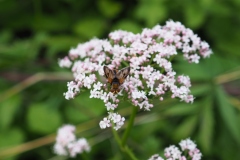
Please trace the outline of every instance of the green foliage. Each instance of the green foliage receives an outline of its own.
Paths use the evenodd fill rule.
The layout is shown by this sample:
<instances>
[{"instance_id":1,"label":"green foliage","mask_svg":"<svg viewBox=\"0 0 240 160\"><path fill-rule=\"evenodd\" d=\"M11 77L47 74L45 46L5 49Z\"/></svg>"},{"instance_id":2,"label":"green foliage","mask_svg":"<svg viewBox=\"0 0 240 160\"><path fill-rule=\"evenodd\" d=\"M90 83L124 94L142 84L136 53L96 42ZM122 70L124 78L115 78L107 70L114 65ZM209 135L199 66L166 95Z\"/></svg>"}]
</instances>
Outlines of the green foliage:
<instances>
[{"instance_id":1,"label":"green foliage","mask_svg":"<svg viewBox=\"0 0 240 160\"><path fill-rule=\"evenodd\" d=\"M8 130L10 128L11 124L11 122L12 124L15 116L16 118L16 114L19 109L20 103L20 96L15 96L10 99L8 99L4 101L1 103L0 112L0 129L1 131Z\"/></svg>"},{"instance_id":2,"label":"green foliage","mask_svg":"<svg viewBox=\"0 0 240 160\"><path fill-rule=\"evenodd\" d=\"M83 37L87 39L90 39L94 37L101 37L102 35L102 30L104 30L106 24L104 19L100 17L96 18L97 17L88 17L84 19L82 19L74 25L74 29L75 33L81 37Z\"/></svg>"},{"instance_id":3,"label":"green foliage","mask_svg":"<svg viewBox=\"0 0 240 160\"><path fill-rule=\"evenodd\" d=\"M57 130L57 128L61 126L61 118L58 112L57 112L52 109L51 110L51 105L49 105L45 103L40 103L36 104L33 104L28 107L30 107L27 114L27 122L30 130L37 133L42 134L46 134L51 133ZM50 107L50 110L49 108Z\"/></svg>"},{"instance_id":4,"label":"green foliage","mask_svg":"<svg viewBox=\"0 0 240 160\"><path fill-rule=\"evenodd\" d=\"M166 18L167 14L166 6L164 2L165 1L153 0L140 0L140 1L136 9L136 18L137 18L146 22L147 27L151 27L155 25L161 21L162 21Z\"/></svg>"},{"instance_id":5,"label":"green foliage","mask_svg":"<svg viewBox=\"0 0 240 160\"><path fill-rule=\"evenodd\" d=\"M5 131L0 133L0 147L3 148L9 147L12 146L19 144L23 142L25 137L24 132L19 128L11 128L11 130L6 131L5 129Z\"/></svg>"},{"instance_id":6,"label":"green foliage","mask_svg":"<svg viewBox=\"0 0 240 160\"><path fill-rule=\"evenodd\" d=\"M92 160L100 157L113 160L124 159L119 150L114 147L114 142L108 129L102 134L97 120L93 124L83 127L81 125L94 119L99 119L106 115L106 110L102 101L90 99L88 92L83 92L75 100L65 100L63 94L67 89L66 84L72 77L66 76L67 70L61 68L57 65L58 59L66 56L70 48L75 46L94 37L106 39L110 31L122 29L136 33L147 27L152 27L157 24L164 24L166 20L180 21L209 43L214 53L209 59L201 60L199 64L190 64L183 60L182 56L176 56L173 62L174 69L180 74L189 75L192 82L191 90L196 99L192 105L166 99L162 102L156 101L153 109L149 112L142 112L137 114L137 121L131 133L131 138L128 143L139 158L146 159L155 153L163 154L163 149L171 144L175 144L188 137L195 140L203 154L204 159L240 159L240 154L238 150L240 146L240 104L239 100L240 94L240 71L240 30L239 15L240 5L239 0L224 1L202 0L185 0L181 1L175 0L155 0L121 1L107 0L71 1L67 0L53 1L44 0L26 1L2 0L0 4L0 104L0 159L45 159L49 158L58 159L52 152L54 138L49 140L48 136L56 132L58 127L68 124L80 125L78 129L85 130L77 135L86 135L94 145L90 156ZM119 112L124 113L128 121L129 110L126 103L122 103L119 108ZM40 72L45 76L24 80ZM55 76L55 72L61 72L59 76ZM41 142L34 140L44 138Z\"/></svg>"},{"instance_id":7,"label":"green foliage","mask_svg":"<svg viewBox=\"0 0 240 160\"><path fill-rule=\"evenodd\" d=\"M238 144L239 142L240 144L240 132L239 134L240 129L239 125L235 122L237 122L237 115L234 108L229 103L227 97L224 92L219 86L217 89L216 87L216 96L220 112L221 115L225 124L226 124L227 128L232 135Z\"/></svg>"}]
</instances>

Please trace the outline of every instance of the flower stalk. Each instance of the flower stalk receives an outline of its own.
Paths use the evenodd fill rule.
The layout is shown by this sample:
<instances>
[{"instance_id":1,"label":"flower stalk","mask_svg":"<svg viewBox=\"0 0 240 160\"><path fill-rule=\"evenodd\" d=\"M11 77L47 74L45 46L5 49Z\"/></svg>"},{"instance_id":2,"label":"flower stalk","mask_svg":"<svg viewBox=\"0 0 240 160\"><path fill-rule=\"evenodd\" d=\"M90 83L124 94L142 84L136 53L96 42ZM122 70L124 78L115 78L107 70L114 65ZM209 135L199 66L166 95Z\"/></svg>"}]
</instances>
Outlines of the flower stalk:
<instances>
[{"instance_id":1,"label":"flower stalk","mask_svg":"<svg viewBox=\"0 0 240 160\"><path fill-rule=\"evenodd\" d=\"M135 117L138 110L138 108L134 106L132 108L132 113L129 120L127 127L123 135L121 145L124 146L125 146L131 130L132 126L133 126Z\"/></svg>"},{"instance_id":2,"label":"flower stalk","mask_svg":"<svg viewBox=\"0 0 240 160\"><path fill-rule=\"evenodd\" d=\"M121 151L125 154L132 160L138 160L134 154L129 148L128 145L125 144L124 146L119 135L115 129L113 127L112 129L113 135ZM130 129L132 128L130 127L126 127Z\"/></svg>"}]
</instances>

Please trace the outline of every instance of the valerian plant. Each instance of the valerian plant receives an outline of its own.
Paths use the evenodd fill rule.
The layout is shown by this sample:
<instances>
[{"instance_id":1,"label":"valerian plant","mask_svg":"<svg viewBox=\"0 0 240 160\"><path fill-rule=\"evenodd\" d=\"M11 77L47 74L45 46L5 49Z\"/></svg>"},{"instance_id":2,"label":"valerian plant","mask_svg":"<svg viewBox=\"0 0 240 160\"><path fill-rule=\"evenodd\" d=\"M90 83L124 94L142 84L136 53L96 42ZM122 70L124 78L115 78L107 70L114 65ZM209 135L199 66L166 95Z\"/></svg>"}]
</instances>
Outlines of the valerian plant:
<instances>
[{"instance_id":1,"label":"valerian plant","mask_svg":"<svg viewBox=\"0 0 240 160\"><path fill-rule=\"evenodd\" d=\"M67 100L72 99L81 94L82 89L86 89L90 90L89 98L94 98L101 99L104 103L108 114L99 124L101 129L112 127L116 139L122 150L128 154L132 159L137 159L126 146L126 141L133 124L134 118L138 109L142 109L148 111L153 107L152 100L157 99L163 101L166 96L166 93L171 94L171 98L176 98L187 103L193 103L194 97L190 92L191 83L190 78L186 75L177 75L172 66L171 60L178 54L182 54L184 58L190 63L198 63L201 58L209 57L212 53L207 42L203 41L191 30L187 28L179 22L175 22L170 20L163 26L157 25L151 29L144 28L141 33L137 34L125 31L119 30L110 33L108 39L103 40L95 38L85 43L79 44L77 47L70 50L68 55L59 61L60 67L70 68L74 76L74 80L67 83L68 90L63 94ZM111 69L115 69L119 70L125 67L130 67L130 72L128 76L120 87L120 91L117 95L110 92L110 88L104 75L104 65ZM125 118L116 112L119 106L119 102L125 98L133 105L133 110L126 129L121 140L116 131L124 125Z\"/></svg>"}]
</instances>

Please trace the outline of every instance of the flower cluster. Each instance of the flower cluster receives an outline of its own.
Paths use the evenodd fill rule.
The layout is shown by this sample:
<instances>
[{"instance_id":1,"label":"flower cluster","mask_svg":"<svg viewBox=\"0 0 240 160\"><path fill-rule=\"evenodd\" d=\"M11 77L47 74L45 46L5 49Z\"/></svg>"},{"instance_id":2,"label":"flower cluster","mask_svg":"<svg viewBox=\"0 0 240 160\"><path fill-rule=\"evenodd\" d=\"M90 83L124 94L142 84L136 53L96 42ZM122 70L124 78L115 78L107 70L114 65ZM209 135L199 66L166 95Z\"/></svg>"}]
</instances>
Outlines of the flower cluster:
<instances>
[{"instance_id":1,"label":"flower cluster","mask_svg":"<svg viewBox=\"0 0 240 160\"><path fill-rule=\"evenodd\" d=\"M111 113L118 107L119 99L122 96L127 97L133 105L145 110L150 110L153 106L149 100L149 98L157 98L160 100L164 100L165 93L170 93L172 98L177 98L188 103L193 103L194 97L190 93L191 82L189 77L185 75L177 75L172 66L171 59L178 54L182 53L184 58L190 63L198 63L201 57L205 58L210 56L212 53L207 43L203 41L191 30L182 25L180 22L168 21L165 26L157 25L151 29L144 28L140 34L134 34L130 32L120 30L109 33L109 40L93 39L85 43L79 45L75 48L71 49L68 56L59 61L59 66L64 67L71 68L75 80L67 83L68 91L64 95L66 99L71 99L76 97L80 93L83 88L90 90L90 98L97 98L102 100L105 104L107 110ZM129 75L125 81L120 87L121 91L116 95L112 94L108 88L108 86L104 80L104 75L103 66L107 65L111 69L120 69L129 65L131 70ZM111 125L105 121L112 120L111 116L100 122L101 129Z\"/></svg>"},{"instance_id":2,"label":"flower cluster","mask_svg":"<svg viewBox=\"0 0 240 160\"><path fill-rule=\"evenodd\" d=\"M66 156L69 155L70 157L74 157L78 154L80 154L85 151L88 152L90 151L90 147L88 143L85 138L81 138L77 140L75 134L74 135L75 129L75 127L71 125L66 125L58 129L57 137L56 138L56 142L54 146L54 152L58 155L62 155Z\"/></svg>"},{"instance_id":3,"label":"flower cluster","mask_svg":"<svg viewBox=\"0 0 240 160\"><path fill-rule=\"evenodd\" d=\"M179 148L173 145L172 145L164 150L164 155L166 159L167 160L187 160L189 157L192 160L200 160L202 156L201 152L195 147L197 147L195 143L188 138L189 139L183 140L179 143L179 144L181 148L182 152L179 149ZM160 157L157 153L149 158L149 160L164 160L164 158ZM185 153L187 153L187 155L182 155Z\"/></svg>"},{"instance_id":4,"label":"flower cluster","mask_svg":"<svg viewBox=\"0 0 240 160\"><path fill-rule=\"evenodd\" d=\"M100 123L99 126L100 124L100 128L105 129L106 127L110 127L111 125L110 121L112 121L112 122L114 125L114 129L117 130L124 124L125 118L120 116L119 114L115 113L109 113L109 116L108 117L103 119Z\"/></svg>"}]
</instances>

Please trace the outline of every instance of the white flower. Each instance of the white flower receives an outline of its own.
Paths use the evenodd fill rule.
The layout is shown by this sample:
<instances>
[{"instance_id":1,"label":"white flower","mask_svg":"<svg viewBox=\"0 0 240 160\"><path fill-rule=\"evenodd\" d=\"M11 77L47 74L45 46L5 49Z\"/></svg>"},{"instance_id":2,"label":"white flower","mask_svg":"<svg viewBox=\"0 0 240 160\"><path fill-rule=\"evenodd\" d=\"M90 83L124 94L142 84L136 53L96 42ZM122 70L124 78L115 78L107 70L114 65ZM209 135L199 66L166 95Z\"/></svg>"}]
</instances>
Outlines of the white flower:
<instances>
[{"instance_id":1,"label":"white flower","mask_svg":"<svg viewBox=\"0 0 240 160\"><path fill-rule=\"evenodd\" d=\"M114 115L110 118L114 121L112 122L116 123L119 122L121 120L121 116L120 115L115 113L116 114L112 114Z\"/></svg>"},{"instance_id":2,"label":"white flower","mask_svg":"<svg viewBox=\"0 0 240 160\"><path fill-rule=\"evenodd\" d=\"M66 125L58 129L56 140L56 142L54 145L54 153L58 155L63 155L65 156L70 155L70 157L74 157L78 154L80 154L84 151L88 152L90 151L90 147L86 139L84 138L83 138L76 140L76 137L74 133L75 129L75 127L71 125Z\"/></svg>"},{"instance_id":3,"label":"white flower","mask_svg":"<svg viewBox=\"0 0 240 160\"><path fill-rule=\"evenodd\" d=\"M59 66L63 68L64 67L69 68L72 64L72 62L68 59L70 58L66 57L64 58L60 60L59 60L58 64L59 62Z\"/></svg>"},{"instance_id":4,"label":"white flower","mask_svg":"<svg viewBox=\"0 0 240 160\"><path fill-rule=\"evenodd\" d=\"M180 151L176 146L172 145L171 146L167 148L164 150L165 154L163 154L167 157L165 158L172 158L173 160L178 159L180 159L181 155L181 152Z\"/></svg>"},{"instance_id":5,"label":"white flower","mask_svg":"<svg viewBox=\"0 0 240 160\"><path fill-rule=\"evenodd\" d=\"M178 76L178 83L185 85L187 87L191 87L191 85L190 78L187 76L185 76L181 75L183 76Z\"/></svg>"},{"instance_id":6,"label":"white flower","mask_svg":"<svg viewBox=\"0 0 240 160\"><path fill-rule=\"evenodd\" d=\"M75 127L71 125L66 125L64 126L59 129L58 130L57 136L56 138L56 142L62 145L63 146L65 146L70 142L74 141L76 138L74 133L75 131Z\"/></svg>"},{"instance_id":7,"label":"white flower","mask_svg":"<svg viewBox=\"0 0 240 160\"><path fill-rule=\"evenodd\" d=\"M104 118L102 122L101 120L99 124L100 126L100 128L105 129L106 127L110 127L110 120L109 120L106 118Z\"/></svg>"},{"instance_id":8,"label":"white flower","mask_svg":"<svg viewBox=\"0 0 240 160\"><path fill-rule=\"evenodd\" d=\"M183 151L187 149L191 151L192 151L196 148L196 144L194 142L190 140L190 138L189 138L185 140L183 140L178 144L182 147L181 148Z\"/></svg>"},{"instance_id":9,"label":"white flower","mask_svg":"<svg viewBox=\"0 0 240 160\"><path fill-rule=\"evenodd\" d=\"M107 111L112 110L114 110L116 108L116 104L112 104L109 102L108 102L104 105L107 107Z\"/></svg>"},{"instance_id":10,"label":"white flower","mask_svg":"<svg viewBox=\"0 0 240 160\"><path fill-rule=\"evenodd\" d=\"M124 124L125 118L123 117L118 117L120 118L115 124L115 125L114 129L117 130L123 126Z\"/></svg>"},{"instance_id":11,"label":"white flower","mask_svg":"<svg viewBox=\"0 0 240 160\"><path fill-rule=\"evenodd\" d=\"M157 154L155 154L151 156L148 160L165 160Z\"/></svg>"},{"instance_id":12,"label":"white flower","mask_svg":"<svg viewBox=\"0 0 240 160\"><path fill-rule=\"evenodd\" d=\"M166 158L166 160L187 160L186 156L187 157L189 157L189 159L196 160L201 160L202 155L200 151L196 148L196 144L188 138L189 139L182 140L179 144L183 152L184 150L185 152L182 153L176 146L172 145L171 146L164 149L164 155ZM162 160L164 159L157 154L156 154L152 156L151 156L149 160ZM181 155L185 153L189 154L187 155ZM187 150L187 152L185 151Z\"/></svg>"},{"instance_id":13,"label":"white flower","mask_svg":"<svg viewBox=\"0 0 240 160\"><path fill-rule=\"evenodd\" d=\"M67 100L75 98L74 97L75 93L73 91L69 91L63 94Z\"/></svg>"},{"instance_id":14,"label":"white flower","mask_svg":"<svg viewBox=\"0 0 240 160\"><path fill-rule=\"evenodd\" d=\"M65 146L61 145L63 144L55 143L53 149L54 149L54 153L58 155L61 155L66 156L68 154L66 148L65 150Z\"/></svg>"},{"instance_id":15,"label":"white flower","mask_svg":"<svg viewBox=\"0 0 240 160\"><path fill-rule=\"evenodd\" d=\"M90 147L85 138L82 138L78 139L78 140L71 143L69 143L67 147L69 151L70 157L76 157L77 154L80 154L85 151L88 152L90 151Z\"/></svg>"},{"instance_id":16,"label":"white flower","mask_svg":"<svg viewBox=\"0 0 240 160\"><path fill-rule=\"evenodd\" d=\"M191 82L189 76L176 76L177 74L172 65L171 61L174 56L182 53L183 57L190 63L199 63L200 59L208 57L213 53L206 42L201 40L193 31L187 28L179 22L175 22L170 20L163 26L157 25L151 29L147 28L143 29L141 33L136 34L129 32L120 30L109 33L109 39L103 40L97 39L95 38L85 43L80 44L75 48L71 49L68 56L59 61L59 66L71 68L73 74L74 80L67 84L68 88L67 92L63 93L66 99L71 99L79 95L82 90L82 88L90 90L90 98L96 98L102 100L105 104L107 111L115 110L121 100L117 97L127 97L133 105L145 110L150 110L153 106L150 102L149 97L163 100L164 94L168 93L172 94L172 98L177 98L187 103L193 103L194 97L190 93ZM130 73L122 85L119 86L120 92L115 95L109 91L110 86L104 76L103 66L107 66L110 68L119 70L126 66L130 66ZM109 125L103 121L100 126L101 128L105 128ZM120 124L114 127L119 128ZM109 120L113 121L110 117Z\"/></svg>"},{"instance_id":17,"label":"white flower","mask_svg":"<svg viewBox=\"0 0 240 160\"><path fill-rule=\"evenodd\" d=\"M97 82L97 84L94 84L93 88L95 89L93 90L100 90L103 85L101 82Z\"/></svg>"},{"instance_id":18,"label":"white flower","mask_svg":"<svg viewBox=\"0 0 240 160\"><path fill-rule=\"evenodd\" d=\"M143 91L135 91L133 92L132 93L132 97L133 99L137 99L141 98L146 99L146 95L144 94L147 94Z\"/></svg>"}]
</instances>

